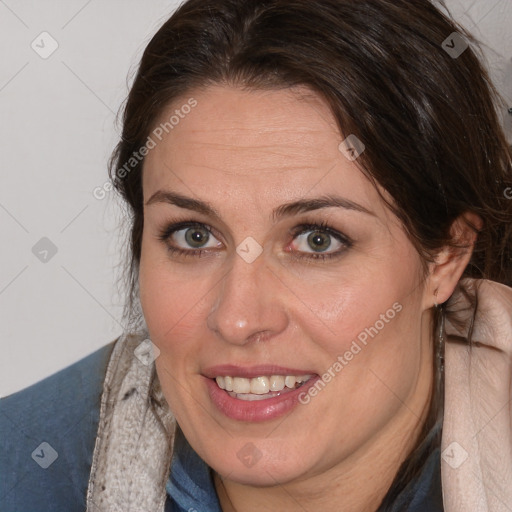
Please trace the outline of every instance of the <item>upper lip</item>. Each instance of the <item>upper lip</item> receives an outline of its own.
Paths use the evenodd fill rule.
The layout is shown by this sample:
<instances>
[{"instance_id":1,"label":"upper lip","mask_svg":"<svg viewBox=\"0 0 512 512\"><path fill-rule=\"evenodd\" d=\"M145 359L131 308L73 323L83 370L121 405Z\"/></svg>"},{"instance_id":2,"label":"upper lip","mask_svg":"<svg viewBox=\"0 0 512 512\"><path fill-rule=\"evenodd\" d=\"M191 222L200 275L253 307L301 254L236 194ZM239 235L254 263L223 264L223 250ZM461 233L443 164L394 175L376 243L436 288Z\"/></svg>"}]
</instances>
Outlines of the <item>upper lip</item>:
<instances>
[{"instance_id":1,"label":"upper lip","mask_svg":"<svg viewBox=\"0 0 512 512\"><path fill-rule=\"evenodd\" d=\"M316 372L308 369L298 369L288 368L276 365L237 366L237 365L226 364L206 368L202 373L205 377L212 378L219 376L225 376L249 378L255 378L261 376L281 375L288 376L316 375Z\"/></svg>"}]
</instances>

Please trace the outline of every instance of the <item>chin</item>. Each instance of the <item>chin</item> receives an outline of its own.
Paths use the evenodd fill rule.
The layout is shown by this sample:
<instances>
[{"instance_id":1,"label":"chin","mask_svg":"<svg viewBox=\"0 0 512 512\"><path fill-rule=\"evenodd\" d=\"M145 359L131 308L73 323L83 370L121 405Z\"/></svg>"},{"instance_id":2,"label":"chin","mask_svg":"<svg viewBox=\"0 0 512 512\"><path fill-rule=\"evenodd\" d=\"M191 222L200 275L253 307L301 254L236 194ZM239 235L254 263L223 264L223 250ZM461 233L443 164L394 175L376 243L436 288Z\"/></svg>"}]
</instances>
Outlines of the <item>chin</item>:
<instances>
[{"instance_id":1,"label":"chin","mask_svg":"<svg viewBox=\"0 0 512 512\"><path fill-rule=\"evenodd\" d=\"M260 487L282 485L299 479L308 472L307 463L303 457L296 457L297 453L302 454L306 452L292 447L287 448L281 445L279 450L268 448L260 450L256 447L257 442L248 441L240 448L236 447L234 456L231 452L228 458L226 448L223 455L215 454L214 459L205 461L221 476L239 484ZM294 458L289 458L286 453L294 454Z\"/></svg>"},{"instance_id":2,"label":"chin","mask_svg":"<svg viewBox=\"0 0 512 512\"><path fill-rule=\"evenodd\" d=\"M282 467L278 467L274 466L269 469L264 466L257 465L251 468L238 469L235 471L232 464L227 463L218 468L214 468L216 472L228 479L239 484L257 487L269 487L277 485L283 485L296 480L300 477L302 473L298 468Z\"/></svg>"}]
</instances>

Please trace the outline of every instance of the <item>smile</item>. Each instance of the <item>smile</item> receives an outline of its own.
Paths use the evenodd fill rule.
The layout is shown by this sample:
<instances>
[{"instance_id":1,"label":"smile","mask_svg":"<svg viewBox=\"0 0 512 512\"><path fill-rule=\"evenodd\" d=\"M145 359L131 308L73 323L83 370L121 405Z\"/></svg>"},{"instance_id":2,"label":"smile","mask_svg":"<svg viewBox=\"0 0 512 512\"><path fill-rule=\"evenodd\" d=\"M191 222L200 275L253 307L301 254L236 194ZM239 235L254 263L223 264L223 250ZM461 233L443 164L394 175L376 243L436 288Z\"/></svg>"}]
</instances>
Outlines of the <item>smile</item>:
<instances>
[{"instance_id":1,"label":"smile","mask_svg":"<svg viewBox=\"0 0 512 512\"><path fill-rule=\"evenodd\" d=\"M230 365L222 365L203 370L203 381L210 400L215 410L231 420L247 422L259 422L272 420L289 413L299 405L299 396L316 383L321 376L310 370L286 368L273 365L264 365L249 367Z\"/></svg>"},{"instance_id":2,"label":"smile","mask_svg":"<svg viewBox=\"0 0 512 512\"><path fill-rule=\"evenodd\" d=\"M284 394L300 387L305 383L312 378L312 375L304 375L300 376L288 375L272 375L270 376L261 376L253 378L249 378L226 376L217 376L215 380L219 388L228 392L231 397L236 399L249 401L269 399Z\"/></svg>"}]
</instances>

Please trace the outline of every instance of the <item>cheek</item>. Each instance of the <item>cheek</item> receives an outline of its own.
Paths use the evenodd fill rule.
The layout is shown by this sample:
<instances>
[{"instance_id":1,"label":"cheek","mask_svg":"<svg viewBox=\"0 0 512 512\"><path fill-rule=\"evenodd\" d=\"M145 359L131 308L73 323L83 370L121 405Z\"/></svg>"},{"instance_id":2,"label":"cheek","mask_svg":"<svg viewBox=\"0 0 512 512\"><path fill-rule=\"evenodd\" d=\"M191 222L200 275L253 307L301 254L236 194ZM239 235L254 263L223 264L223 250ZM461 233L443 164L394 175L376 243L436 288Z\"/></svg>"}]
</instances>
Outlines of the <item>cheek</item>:
<instances>
[{"instance_id":1,"label":"cheek","mask_svg":"<svg viewBox=\"0 0 512 512\"><path fill-rule=\"evenodd\" d=\"M391 417L400 407L415 387L421 368L423 355L420 341L421 337L421 293L414 291L405 297L393 292L370 298L354 307L346 310L346 321L340 320L338 326L339 337L336 343L325 342L324 347L331 355L326 371L335 374L332 396L338 403L343 416L351 418L350 422L353 428L365 424L368 431L372 430L370 423L374 422L377 426ZM373 414L368 416L368 410L372 410Z\"/></svg>"},{"instance_id":2,"label":"cheek","mask_svg":"<svg viewBox=\"0 0 512 512\"><path fill-rule=\"evenodd\" d=\"M192 277L185 267L182 271L170 271L169 262L155 251L142 251L139 275L140 301L144 316L152 341L157 345L164 355L170 350L174 352L182 352L189 351L198 343L196 334L201 321L206 321L206 303L208 299L208 289L204 279Z\"/></svg>"},{"instance_id":3,"label":"cheek","mask_svg":"<svg viewBox=\"0 0 512 512\"><path fill-rule=\"evenodd\" d=\"M204 300L201 300L201 296L196 290L191 290L189 286L185 287L176 286L175 283L170 283L169 289L166 289L166 280L161 276L156 280L152 281L157 285L156 287L146 286L144 294L141 289L141 303L144 315L152 341L158 346L161 351L185 352L190 351L199 343L197 334L199 323L205 321ZM147 281L146 285L151 285L151 281Z\"/></svg>"},{"instance_id":4,"label":"cheek","mask_svg":"<svg viewBox=\"0 0 512 512\"><path fill-rule=\"evenodd\" d=\"M299 276L285 269L280 274L279 279L290 292L286 297L286 305L293 322L298 324L308 337L334 357L351 349L353 342L358 342L362 349L368 346L372 340L378 339L391 350L397 349L404 339L409 339L414 331L417 335L421 309L422 288L419 257L412 251L406 251L402 254L391 254L386 258L368 260L360 255L348 258L336 271L311 271L309 276Z\"/></svg>"},{"instance_id":5,"label":"cheek","mask_svg":"<svg viewBox=\"0 0 512 512\"><path fill-rule=\"evenodd\" d=\"M365 271L358 272L353 265L350 272L340 272L336 282L332 279L318 280L316 286L295 283L296 296L309 298L309 314L304 314L305 309L302 305L301 316L296 312L296 318L300 318L300 328L314 344L314 353L322 360L323 380L330 381L328 393L340 412L339 416L332 412L333 429L337 429L336 420L350 418L348 422L354 428L360 428L363 423L369 431L371 421L383 422L394 414L411 391L419 374L422 358L420 345L421 333L422 291L418 260L412 257L401 259L402 264L398 266L392 260L382 261L378 267L367 265ZM374 410L374 415L368 416L368 409ZM417 280L411 280L411 275L418 276Z\"/></svg>"},{"instance_id":6,"label":"cheek","mask_svg":"<svg viewBox=\"0 0 512 512\"><path fill-rule=\"evenodd\" d=\"M168 261L161 261L147 253L141 259L139 279L141 305L151 340L161 351L155 362L156 369L166 400L178 421L188 425L189 411L194 411L196 404L192 398L192 391L196 382L198 365L198 355L201 349L201 339L205 339L198 331L198 327L203 324L207 315L204 304L206 291L200 287L200 283L189 277L185 278L178 273L169 271Z\"/></svg>"}]
</instances>

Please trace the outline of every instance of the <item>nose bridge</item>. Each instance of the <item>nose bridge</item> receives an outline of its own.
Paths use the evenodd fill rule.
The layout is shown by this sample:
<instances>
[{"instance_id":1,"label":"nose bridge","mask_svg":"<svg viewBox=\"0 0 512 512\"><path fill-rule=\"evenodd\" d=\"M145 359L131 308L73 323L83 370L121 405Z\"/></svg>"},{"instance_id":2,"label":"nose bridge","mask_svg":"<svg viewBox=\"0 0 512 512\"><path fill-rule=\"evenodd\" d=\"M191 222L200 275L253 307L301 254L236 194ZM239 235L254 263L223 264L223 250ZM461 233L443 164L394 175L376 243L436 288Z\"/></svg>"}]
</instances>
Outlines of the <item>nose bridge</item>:
<instances>
[{"instance_id":1,"label":"nose bridge","mask_svg":"<svg viewBox=\"0 0 512 512\"><path fill-rule=\"evenodd\" d=\"M278 295L273 288L275 280L269 279L267 274L271 271L266 267L263 255L250 263L237 254L233 254L231 267L216 289L214 302L207 320L208 327L226 342L242 345L257 337L270 337L284 330L287 324L287 316L285 311L279 303Z\"/></svg>"}]
</instances>

